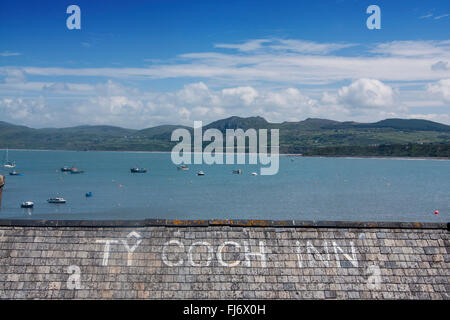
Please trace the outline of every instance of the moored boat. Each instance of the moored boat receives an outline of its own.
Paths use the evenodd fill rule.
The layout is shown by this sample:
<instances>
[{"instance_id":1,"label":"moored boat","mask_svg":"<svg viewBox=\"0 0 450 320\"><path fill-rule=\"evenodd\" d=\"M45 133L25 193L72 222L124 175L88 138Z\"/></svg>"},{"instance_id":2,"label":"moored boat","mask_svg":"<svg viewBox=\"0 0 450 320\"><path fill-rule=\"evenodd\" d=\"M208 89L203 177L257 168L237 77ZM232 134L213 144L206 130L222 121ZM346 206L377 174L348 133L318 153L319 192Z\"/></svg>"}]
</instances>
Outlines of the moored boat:
<instances>
[{"instance_id":1,"label":"moored boat","mask_svg":"<svg viewBox=\"0 0 450 320\"><path fill-rule=\"evenodd\" d=\"M62 172L68 172L73 171L71 170L75 168L72 167L65 166L60 169Z\"/></svg>"},{"instance_id":2,"label":"moored boat","mask_svg":"<svg viewBox=\"0 0 450 320\"><path fill-rule=\"evenodd\" d=\"M148 170L144 168L140 168L134 167L130 169L131 173L146 173L147 171Z\"/></svg>"},{"instance_id":3,"label":"moored boat","mask_svg":"<svg viewBox=\"0 0 450 320\"><path fill-rule=\"evenodd\" d=\"M25 174L18 172L17 173L14 169L13 171L9 173L9 175L14 176L22 176Z\"/></svg>"},{"instance_id":4,"label":"moored boat","mask_svg":"<svg viewBox=\"0 0 450 320\"><path fill-rule=\"evenodd\" d=\"M60 197L55 197L57 198L50 198L46 201L49 203L62 204L66 203L66 200L64 198Z\"/></svg>"},{"instance_id":5,"label":"moored boat","mask_svg":"<svg viewBox=\"0 0 450 320\"><path fill-rule=\"evenodd\" d=\"M15 168L16 165L15 162L9 161L2 166L5 168Z\"/></svg>"},{"instance_id":6,"label":"moored boat","mask_svg":"<svg viewBox=\"0 0 450 320\"><path fill-rule=\"evenodd\" d=\"M203 176L206 174L204 172L200 170L197 174L199 176Z\"/></svg>"},{"instance_id":7,"label":"moored boat","mask_svg":"<svg viewBox=\"0 0 450 320\"><path fill-rule=\"evenodd\" d=\"M34 203L31 201L26 201L21 204L21 208L32 208L34 207Z\"/></svg>"},{"instance_id":8,"label":"moored boat","mask_svg":"<svg viewBox=\"0 0 450 320\"><path fill-rule=\"evenodd\" d=\"M180 170L189 170L189 168L185 165L180 165L182 166L178 166L177 169Z\"/></svg>"},{"instance_id":9,"label":"moored boat","mask_svg":"<svg viewBox=\"0 0 450 320\"><path fill-rule=\"evenodd\" d=\"M15 168L16 164L15 165L15 161L10 161L8 157L9 151L8 153L8 149L6 149L6 157L3 167L6 168Z\"/></svg>"},{"instance_id":10,"label":"moored boat","mask_svg":"<svg viewBox=\"0 0 450 320\"><path fill-rule=\"evenodd\" d=\"M236 170L232 170L232 173L235 174L241 174L244 172L240 169Z\"/></svg>"}]
</instances>

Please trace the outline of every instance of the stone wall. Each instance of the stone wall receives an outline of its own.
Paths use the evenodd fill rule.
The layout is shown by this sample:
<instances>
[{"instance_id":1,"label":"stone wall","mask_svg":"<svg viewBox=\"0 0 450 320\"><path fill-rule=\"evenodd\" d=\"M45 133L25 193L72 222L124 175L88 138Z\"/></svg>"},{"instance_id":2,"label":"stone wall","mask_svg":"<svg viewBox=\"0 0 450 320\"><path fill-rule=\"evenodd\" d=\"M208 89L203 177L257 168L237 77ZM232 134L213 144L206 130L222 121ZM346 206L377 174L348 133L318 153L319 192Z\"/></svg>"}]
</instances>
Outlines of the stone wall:
<instances>
[{"instance_id":1,"label":"stone wall","mask_svg":"<svg viewBox=\"0 0 450 320\"><path fill-rule=\"evenodd\" d=\"M446 224L309 222L287 221L192 221L162 220L130 221L0 221L0 299L124 299L323 299L449 299L450 291L449 253L450 249L449 232Z\"/></svg>"}]
</instances>

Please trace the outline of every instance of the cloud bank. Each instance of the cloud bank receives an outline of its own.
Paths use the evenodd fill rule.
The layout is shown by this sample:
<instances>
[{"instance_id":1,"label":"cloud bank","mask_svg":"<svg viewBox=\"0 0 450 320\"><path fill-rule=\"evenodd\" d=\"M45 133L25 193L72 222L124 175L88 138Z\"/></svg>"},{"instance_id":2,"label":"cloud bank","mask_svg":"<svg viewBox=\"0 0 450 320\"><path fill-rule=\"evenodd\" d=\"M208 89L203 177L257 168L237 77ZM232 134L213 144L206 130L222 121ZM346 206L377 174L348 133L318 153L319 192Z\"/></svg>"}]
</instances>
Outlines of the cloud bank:
<instances>
[{"instance_id":1,"label":"cloud bank","mask_svg":"<svg viewBox=\"0 0 450 320\"><path fill-rule=\"evenodd\" d=\"M434 41L395 41L364 46L351 43L319 43L305 40L268 38L264 39L253 39L240 43L215 43L213 51L185 53L169 61L143 61L143 67L66 68L62 67L0 66L0 116L2 120L35 126L60 126L84 124L111 124L135 128L141 128L167 123L192 125L193 120L211 121L232 115L247 116L260 115L273 122L302 120L307 117L319 117L340 120L375 121L388 117L408 117L417 116L449 123L450 40ZM181 88L163 91L153 89L152 84L164 80L177 80L183 83Z\"/></svg>"}]
</instances>

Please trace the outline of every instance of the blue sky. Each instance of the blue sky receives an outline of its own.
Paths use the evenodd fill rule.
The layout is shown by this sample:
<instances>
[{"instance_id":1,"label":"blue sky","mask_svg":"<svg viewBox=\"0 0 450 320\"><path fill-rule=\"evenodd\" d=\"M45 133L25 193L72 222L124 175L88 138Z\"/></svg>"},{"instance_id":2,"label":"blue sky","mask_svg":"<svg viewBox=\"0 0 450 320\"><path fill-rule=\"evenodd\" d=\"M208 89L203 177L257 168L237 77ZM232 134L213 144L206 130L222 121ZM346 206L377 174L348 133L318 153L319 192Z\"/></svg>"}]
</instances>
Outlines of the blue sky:
<instances>
[{"instance_id":1,"label":"blue sky","mask_svg":"<svg viewBox=\"0 0 450 320\"><path fill-rule=\"evenodd\" d=\"M176 0L140 1L15 1L3 0L0 5L0 120L37 127L87 124L109 124L140 128L166 123L192 124L194 120L210 121L233 115L245 116L260 115L271 121L293 121L311 117L319 117L341 120L374 121L389 117L422 118L450 123L450 1L360 1L352 0L330 1L214 1ZM68 30L66 26L66 7L76 3L81 9L81 30ZM369 30L366 26L366 8L373 3L381 8L381 30Z\"/></svg>"}]
</instances>

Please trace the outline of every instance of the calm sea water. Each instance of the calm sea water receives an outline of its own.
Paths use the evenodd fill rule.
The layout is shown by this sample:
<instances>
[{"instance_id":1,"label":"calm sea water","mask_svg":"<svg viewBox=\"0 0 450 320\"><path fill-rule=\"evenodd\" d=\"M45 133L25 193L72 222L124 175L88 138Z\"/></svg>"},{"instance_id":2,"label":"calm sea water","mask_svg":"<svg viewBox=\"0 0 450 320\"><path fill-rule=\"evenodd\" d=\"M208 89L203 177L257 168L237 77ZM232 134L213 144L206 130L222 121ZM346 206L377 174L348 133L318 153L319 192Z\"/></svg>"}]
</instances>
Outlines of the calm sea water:
<instances>
[{"instance_id":1,"label":"calm sea water","mask_svg":"<svg viewBox=\"0 0 450 320\"><path fill-rule=\"evenodd\" d=\"M131 219L158 218L203 219L221 218L248 219L340 220L379 221L412 221L445 222L450 220L450 161L440 160L372 159L281 157L279 174L272 176L252 176L251 172L260 170L257 165L190 165L190 171L178 171L171 161L168 153L96 152L30 151L9 150L9 158L17 162L16 171L24 172L24 176L10 176L7 170L1 169L6 177L0 218L41 219ZM73 165L87 172L77 175L59 172L60 167ZM48 204L46 199L60 195L68 201L63 205ZM150 170L145 174L132 174L129 169L134 166L144 167ZM33 210L19 208L22 201L33 201L35 206ZM232 174L232 168L245 171L242 175ZM93 198L85 198L85 192L93 192ZM206 174L200 177L195 174L202 169ZM439 211L439 216L434 214L435 209Z\"/></svg>"}]
</instances>

